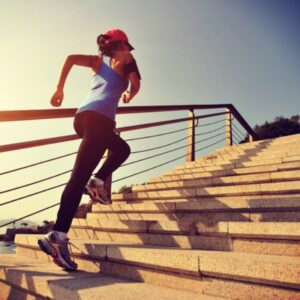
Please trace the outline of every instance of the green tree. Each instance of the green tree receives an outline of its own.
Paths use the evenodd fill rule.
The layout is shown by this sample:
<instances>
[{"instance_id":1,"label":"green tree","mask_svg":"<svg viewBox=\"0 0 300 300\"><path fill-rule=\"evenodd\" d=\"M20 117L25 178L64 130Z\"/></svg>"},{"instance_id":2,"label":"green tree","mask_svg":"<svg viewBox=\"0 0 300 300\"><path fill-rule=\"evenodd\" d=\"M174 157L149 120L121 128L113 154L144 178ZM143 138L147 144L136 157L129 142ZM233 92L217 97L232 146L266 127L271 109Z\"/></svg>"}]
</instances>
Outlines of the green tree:
<instances>
[{"instance_id":1,"label":"green tree","mask_svg":"<svg viewBox=\"0 0 300 300\"><path fill-rule=\"evenodd\" d=\"M123 186L119 189L118 193L132 193L132 186L129 186L125 185Z\"/></svg>"},{"instance_id":2,"label":"green tree","mask_svg":"<svg viewBox=\"0 0 300 300\"><path fill-rule=\"evenodd\" d=\"M264 124L260 125L255 125L254 130L257 134L261 140L266 139L274 138L284 136L300 133L300 117L299 115L295 115L288 118L284 118L286 117L280 116L276 117L273 121L269 122L267 120ZM248 140L247 136L242 142L244 142Z\"/></svg>"}]
</instances>

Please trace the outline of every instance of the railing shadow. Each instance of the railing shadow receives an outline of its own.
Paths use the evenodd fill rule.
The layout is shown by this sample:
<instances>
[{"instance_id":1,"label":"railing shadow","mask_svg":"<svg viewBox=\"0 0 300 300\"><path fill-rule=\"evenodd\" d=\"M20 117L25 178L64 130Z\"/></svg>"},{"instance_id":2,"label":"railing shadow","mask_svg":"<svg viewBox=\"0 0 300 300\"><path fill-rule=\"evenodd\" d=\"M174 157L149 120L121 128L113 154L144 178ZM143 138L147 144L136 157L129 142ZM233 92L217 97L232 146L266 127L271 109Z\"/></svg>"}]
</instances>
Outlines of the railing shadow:
<instances>
[{"instance_id":1,"label":"railing shadow","mask_svg":"<svg viewBox=\"0 0 300 300\"><path fill-rule=\"evenodd\" d=\"M84 244L86 252L84 256L97 258L97 251L105 245L106 249L118 245L114 250L116 253L116 257L120 257L120 261L116 260L110 260L107 256L100 260L100 264L107 264L106 273L115 276L130 278L137 281L145 281L146 272L151 272L151 266L145 271L142 266L138 266L131 262L125 265L121 260L126 260L120 249L123 247L130 248L138 248L143 247L150 250L162 247L170 247L179 250L207 250L232 251L231 237L219 230L219 226L220 222L228 222L232 221L247 222L252 221L249 216L253 208L259 212L258 202L264 201L259 192L248 192L247 195L249 207L241 208L236 209L222 201L222 197L227 197L227 193L221 193L217 196L211 193L205 186L197 187L197 191L188 185L183 184L181 188L175 189L177 195L167 197L166 190L157 191L143 191L144 197L140 197L137 201L133 200L137 196L141 196L136 193L128 194L121 203L128 203L128 205L136 203L151 203L157 208L152 211L146 210L142 212L132 210L122 212L122 217L118 216L118 221L127 226L129 230L117 230L107 228L97 229L97 225L93 226L86 226L85 230L89 231L88 239L92 239ZM252 150L246 150L237 161L247 162L255 155L268 148L271 142L265 142L261 147L257 147L256 152ZM164 225L162 220L154 218L159 214L164 215L164 220L175 223L177 231L169 230ZM139 230L132 224L124 219L125 217L129 220L139 220L149 222L144 229ZM116 212L107 209L104 213L98 215L100 220L105 218L111 221L111 216ZM234 204L234 199L238 200L244 197L241 192L231 195ZM127 241L130 234L137 236L139 242ZM99 246L96 241L101 241L101 233L105 233L106 237ZM236 161L236 157L231 160L229 158L229 165ZM211 207L203 210L204 202ZM157 273L162 272L160 269L153 269L152 272ZM188 203L192 205L188 210L184 207ZM154 202L155 198L159 199L162 196L161 202ZM271 219L262 217L262 221L270 221ZM124 240L119 238L124 233ZM218 186L222 186L221 180ZM217 211L213 207L218 207ZM120 210L123 206L120 204ZM296 195L295 199L299 199Z\"/></svg>"},{"instance_id":2,"label":"railing shadow","mask_svg":"<svg viewBox=\"0 0 300 300\"><path fill-rule=\"evenodd\" d=\"M205 235L201 235L196 227L199 222L209 231L217 228L219 222L242 221L251 222L250 215L251 210L256 208L256 213L259 213L260 208L257 204L265 199L260 199L259 192L247 192L249 206L242 209L235 209L231 206L227 205L219 200L227 194L221 194L216 197L212 195L203 187L201 188L201 197L190 191L191 186L186 189L183 184L183 187L175 191L178 192L177 198L165 199L165 201L170 201L185 199L191 203L191 201L195 203L207 201L212 208L214 207L218 207L218 212L206 210L198 210L197 214L192 214L184 210L177 209L164 215L168 221L177 222L176 226L180 229L178 233L184 234L189 239L191 249L203 249L203 243L199 248L194 246L195 244L193 238L196 236L205 238ZM246 149L244 154L240 155L238 159L229 160L229 164L245 162L251 161L251 157L255 156L269 147L271 142L266 141L263 145L259 145L253 149L249 150ZM155 232L151 228L146 230L148 231L138 235L142 243L150 244L147 235ZM145 219L146 211L144 214L134 211L130 211L128 214L128 219L130 219L129 214L135 214L133 219L137 218L141 220L149 221L149 217ZM146 191L142 192L145 196L149 196L153 198L153 193L159 197L164 195L165 191L154 191ZM180 247L180 245L171 235L166 238L166 244L175 247ZM152 220L156 222L155 227L156 231L155 234L159 234L161 228L161 233L165 233L164 238L169 232L162 227L159 227L159 220ZM222 248L227 251L231 249L231 244L227 237L227 244L222 243ZM185 225L179 223L183 221L191 223L187 231ZM144 203L149 201L147 197L144 199L140 198L138 202ZM156 205L159 211L165 204L158 203ZM222 234L218 234L216 229L215 239L222 238ZM126 213L122 213L121 222L126 223L124 220ZM240 196L238 193L232 196L238 200ZM217 186L222 186L221 179ZM212 238L212 234L210 234L207 239ZM133 203L129 199L126 203ZM138 196L133 193L131 196ZM268 221L271 219L263 219ZM198 236L194 234L198 232ZM159 188L162 188L161 183ZM262 210L260 213L265 213ZM136 204L138 201L134 201ZM171 231L175 235L177 234Z\"/></svg>"},{"instance_id":3,"label":"railing shadow","mask_svg":"<svg viewBox=\"0 0 300 300\"><path fill-rule=\"evenodd\" d=\"M156 207L155 211L149 213L149 211L139 212L134 210L122 213L123 214L119 221L128 227L129 230L117 230L106 228L99 229L95 226L86 226L85 229L88 232L87 237L92 242L85 243L86 257L93 257L97 260L97 252L103 245L97 245L93 240L101 241L101 233L105 232L106 236L104 242L107 248L117 243L121 247L137 248L141 247L145 247L149 249L156 247L171 247L180 250L184 250L188 249L195 250L207 250L232 251L232 247L231 238L223 228L219 227L221 222L227 223L231 221L247 222L251 221L250 216L251 209L256 208L259 200L259 193L248 191L249 202L250 206L236 209L222 201L222 197L227 197L227 192L219 193L217 196L209 191L210 190L207 186L192 187L184 180L182 186L174 189L175 195L167 195L170 188L166 186L164 190L143 191L144 196L142 196L137 200L132 200L138 193L133 193L124 198L123 202L127 204L152 202ZM110 274L120 276L130 276L126 271L130 269L130 275L133 280L144 281L144 276L134 264L124 265L121 261L109 261L105 256L100 263L107 265L106 271ZM242 164L248 162L251 158L267 149L271 145L271 141L266 141L250 149L246 149L238 158L234 157L228 157L228 164L220 165L220 170L226 170L228 166L233 165L229 169L234 167L238 164ZM124 218L135 219L147 222L143 230L137 230L135 226L129 225ZM166 228L160 218L166 221L175 223L176 230ZM139 242L125 242L129 235L134 235L138 238ZM242 198L242 192L232 192L232 200ZM226 186L226 182L222 183L221 179L212 186L219 187ZM78 280L78 291L86 287L83 281ZM187 209L183 207L186 203L196 207ZM42 274L51 274L51 272L41 272L41 276L48 276ZM128 234L123 237L124 241L119 239L122 234ZM109 213L115 213L107 211L106 216L109 220ZM162 196L162 202L154 202L160 198ZM212 177L218 172L211 171ZM122 257L121 250L116 256ZM103 219L106 214L99 214ZM29 280L29 284L34 285L33 281ZM263 220L268 221L268 218L263 217ZM169 209L168 204L174 207ZM206 203L206 209L202 209ZM164 210L162 215L160 210ZM72 227L76 230L76 225ZM158 269L154 272L160 272ZM116 247L115 251L119 251ZM93 283L90 283L92 288ZM72 279L65 279L67 281ZM78 294L74 299L80 295Z\"/></svg>"},{"instance_id":4,"label":"railing shadow","mask_svg":"<svg viewBox=\"0 0 300 300\"><path fill-rule=\"evenodd\" d=\"M14 286L22 288L39 295L40 299L62 299L63 296L65 298L63 299L82 300L81 291L97 288L101 286L119 284L126 284L131 283L117 278L107 277L103 277L102 275L79 270L75 272L61 271L56 270L52 272L49 269L50 265L40 260L40 266L45 266L45 270L34 270L36 265L21 263L16 266L12 266L3 264L0 268L5 279L3 281L9 284L13 282ZM14 300L16 293L12 288L7 298L9 300ZM24 300L28 299L28 295L24 294ZM21 300L20 294L17 300ZM54 265L53 268L57 268Z\"/></svg>"}]
</instances>

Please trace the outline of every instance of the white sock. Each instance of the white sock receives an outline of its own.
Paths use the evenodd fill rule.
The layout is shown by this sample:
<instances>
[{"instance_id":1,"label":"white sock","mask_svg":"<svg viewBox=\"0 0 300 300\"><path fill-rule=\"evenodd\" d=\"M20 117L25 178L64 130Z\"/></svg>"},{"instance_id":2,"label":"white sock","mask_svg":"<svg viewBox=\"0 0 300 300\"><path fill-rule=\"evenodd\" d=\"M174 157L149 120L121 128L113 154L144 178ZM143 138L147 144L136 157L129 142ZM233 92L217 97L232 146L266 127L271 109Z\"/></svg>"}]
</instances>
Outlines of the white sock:
<instances>
[{"instance_id":1,"label":"white sock","mask_svg":"<svg viewBox=\"0 0 300 300\"><path fill-rule=\"evenodd\" d=\"M92 179L94 179L97 185L97 186L104 185L104 181L99 178L95 177Z\"/></svg>"},{"instance_id":2,"label":"white sock","mask_svg":"<svg viewBox=\"0 0 300 300\"><path fill-rule=\"evenodd\" d=\"M63 232L60 232L58 231L53 230L51 231L46 235L49 236L51 232L56 232L58 234L58 238L61 240L63 240L67 238L67 233Z\"/></svg>"}]
</instances>

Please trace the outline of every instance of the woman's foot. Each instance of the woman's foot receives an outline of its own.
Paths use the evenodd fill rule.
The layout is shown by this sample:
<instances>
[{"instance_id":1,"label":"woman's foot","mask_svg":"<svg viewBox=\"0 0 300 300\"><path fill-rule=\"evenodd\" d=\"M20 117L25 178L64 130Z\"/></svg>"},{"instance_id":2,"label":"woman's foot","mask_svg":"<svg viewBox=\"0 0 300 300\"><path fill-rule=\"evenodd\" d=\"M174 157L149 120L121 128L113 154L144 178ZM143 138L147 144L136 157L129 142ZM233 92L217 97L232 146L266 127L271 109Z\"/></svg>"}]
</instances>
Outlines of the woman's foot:
<instances>
[{"instance_id":1,"label":"woman's foot","mask_svg":"<svg viewBox=\"0 0 300 300\"><path fill-rule=\"evenodd\" d=\"M87 185L86 185L84 193L89 195L93 202L97 202L105 205L109 205L112 204L112 201L108 195L108 194L104 186L104 182L100 179L96 177L90 179Z\"/></svg>"},{"instance_id":2,"label":"woman's foot","mask_svg":"<svg viewBox=\"0 0 300 300\"><path fill-rule=\"evenodd\" d=\"M50 231L45 237L38 240L38 244L41 250L52 257L54 262L59 266L66 270L73 271L77 270L78 265L75 263L74 258L72 253L72 259L69 250L70 245L69 238L63 238L65 239L60 238L58 232L54 231Z\"/></svg>"}]
</instances>

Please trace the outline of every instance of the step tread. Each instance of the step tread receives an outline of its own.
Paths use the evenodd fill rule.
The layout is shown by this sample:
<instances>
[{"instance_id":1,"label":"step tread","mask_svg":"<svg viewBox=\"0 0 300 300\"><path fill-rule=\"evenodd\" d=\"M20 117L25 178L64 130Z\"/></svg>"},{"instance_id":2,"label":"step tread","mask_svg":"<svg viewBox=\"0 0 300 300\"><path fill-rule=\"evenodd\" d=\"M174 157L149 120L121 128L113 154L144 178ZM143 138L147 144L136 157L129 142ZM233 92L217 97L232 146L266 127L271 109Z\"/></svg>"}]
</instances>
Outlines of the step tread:
<instances>
[{"instance_id":1,"label":"step tread","mask_svg":"<svg viewBox=\"0 0 300 300\"><path fill-rule=\"evenodd\" d=\"M212 161L207 161L209 160L203 161L197 160L193 162L190 162L184 165L175 166L174 172L180 171L198 169L213 169L217 167L224 169L236 169L252 167L258 167L269 166L278 164L282 164L292 162L300 162L300 155L294 155L292 156L288 156L280 158L275 157L275 158L262 159L254 160L249 160L244 158L242 159L231 159Z\"/></svg>"},{"instance_id":2,"label":"step tread","mask_svg":"<svg viewBox=\"0 0 300 300\"><path fill-rule=\"evenodd\" d=\"M197 256L221 257L228 258L241 258L246 259L251 261L253 260L260 261L284 263L292 263L300 267L300 257L296 257L282 256L257 254L247 253L238 253L219 251L192 250L188 249L178 249L171 247L167 247L147 245L143 245L129 244L122 242L111 242L109 243L96 240L75 238L71 241L76 245L84 245L87 243L107 248L124 248L131 249L134 251L143 251L148 250L154 251L158 254L163 252L168 254L169 253L175 253L179 255L186 256L192 255ZM24 243L38 248L36 241L45 235L37 234L28 235L24 234L16 234L16 244L24 244ZM23 240L25 236L26 240Z\"/></svg>"},{"instance_id":3,"label":"step tread","mask_svg":"<svg viewBox=\"0 0 300 300\"><path fill-rule=\"evenodd\" d=\"M234 154L234 152L230 153L225 156L217 156L213 158L204 158L206 157L199 158L194 161L186 162L185 164L176 166L175 169L190 168L197 166L201 167L202 166L221 165L225 165L230 164L243 166L243 163L249 163L255 165L266 165L276 163L280 163L292 161L296 161L300 159L300 152L296 152L288 154L280 155L280 153L269 151L263 155L257 155L258 153L254 155L249 153L250 154L244 153Z\"/></svg>"},{"instance_id":4,"label":"step tread","mask_svg":"<svg viewBox=\"0 0 300 300\"><path fill-rule=\"evenodd\" d=\"M165 190L161 190L141 191L129 193L121 194L123 193L112 194L112 200L146 199L161 198L168 198L172 197L182 198L188 196L188 197L203 196L205 197L231 194L232 195L239 195L273 193L299 193L300 189L300 180L292 180L290 181L284 181L264 183L253 183L234 185L230 184L225 186L213 186L193 188L194 187L181 187L176 189L172 188Z\"/></svg>"},{"instance_id":5,"label":"step tread","mask_svg":"<svg viewBox=\"0 0 300 300\"><path fill-rule=\"evenodd\" d=\"M166 174L160 177L150 178L149 183L153 183L162 181L170 181L173 179L179 179L183 180L194 179L200 178L199 179L214 177L240 176L241 175L253 175L270 172L286 172L296 170L300 170L300 161L298 162L287 163L281 164L277 164L265 166L255 167L240 168L228 169L222 169L213 171L201 170L201 168L195 168L195 172L191 173L183 173L169 172L165 172Z\"/></svg>"},{"instance_id":6,"label":"step tread","mask_svg":"<svg viewBox=\"0 0 300 300\"><path fill-rule=\"evenodd\" d=\"M300 288L300 257L295 257L247 253L216 251L179 249L173 248L139 244L117 243L116 242L106 243L98 240L82 239L74 239L72 242L77 246L79 250L75 249L74 253L85 253L94 257L101 257L109 260L149 267L161 270L167 270L199 276L199 272L204 275L211 276L217 276L236 279L241 278L248 280L262 283L277 284L288 287L296 288ZM29 244L33 247L36 247L36 240L40 235L27 236L22 242L22 235L17 235L16 239L16 243L25 245Z\"/></svg>"},{"instance_id":7,"label":"step tread","mask_svg":"<svg viewBox=\"0 0 300 300\"><path fill-rule=\"evenodd\" d=\"M246 201L272 201L291 200L298 201L300 198L300 193L295 193L291 194L277 194L273 195L269 194L265 195L238 195L224 196L222 195L213 197L203 197L199 198L196 196L192 198L188 198L181 197L182 201L179 202L175 200L174 201L170 200L166 202L149 202L151 201L142 202L144 201L136 202L128 200L113 201L111 205L105 205L96 204L92 205L92 212L97 212L102 211L109 212L109 211L113 212L114 210L119 211L121 210L128 211L142 210L151 211L151 210L156 211L160 210L163 211L173 211L176 209L184 209L187 204L187 206L201 203L201 201L212 201L212 199L216 201L237 201L241 200ZM120 193L115 195L121 195Z\"/></svg>"},{"instance_id":8,"label":"step tread","mask_svg":"<svg viewBox=\"0 0 300 300\"><path fill-rule=\"evenodd\" d=\"M184 221L150 220L104 220L101 218L97 219L73 219L72 228L88 228L117 231L121 230L128 231L155 233L156 232L162 233L163 232L169 233L169 232L201 234L220 234L230 236L267 237L277 239L282 239L286 238L299 240L300 244L300 222L232 222L234 221L209 223L205 222Z\"/></svg>"},{"instance_id":9,"label":"step tread","mask_svg":"<svg viewBox=\"0 0 300 300\"><path fill-rule=\"evenodd\" d=\"M8 257L3 258L0 254L0 265L1 279L5 280L26 289L41 295L50 297L56 299L90 299L141 299L176 299L180 300L182 299L217 300L222 298L198 294L191 292L173 289L141 282L136 282L128 280L96 273L91 273L81 270L69 273L59 268L52 263L48 263L38 260L33 261L15 254L12 254ZM26 263L21 262L25 259Z\"/></svg>"},{"instance_id":10,"label":"step tread","mask_svg":"<svg viewBox=\"0 0 300 300\"><path fill-rule=\"evenodd\" d=\"M221 186L225 186L233 184L258 183L268 183L280 181L294 181L300 179L300 169L298 170L289 171L273 172L267 172L256 174L239 175L227 176L212 176L204 178L200 178L167 180L163 180L142 185L137 185L132 187L132 190L135 192L155 190L161 190L175 188L180 188L198 186L208 187L209 186L213 187Z\"/></svg>"},{"instance_id":11,"label":"step tread","mask_svg":"<svg viewBox=\"0 0 300 300\"><path fill-rule=\"evenodd\" d=\"M277 170L280 171L292 169L299 169L300 165L300 160L297 161L280 163L278 163L259 166L237 167L232 165L226 166L227 165L219 166L217 165L205 167L185 168L178 170L168 171L164 172L163 177L175 176L186 175L200 174L201 177L204 173L207 177L210 173L211 176L216 173L216 176L224 171L225 175L220 176L227 176L228 173L234 173L231 175L244 174L254 174L261 173L263 169Z\"/></svg>"},{"instance_id":12,"label":"step tread","mask_svg":"<svg viewBox=\"0 0 300 300\"><path fill-rule=\"evenodd\" d=\"M236 196L218 196L205 198L205 197L189 199L184 199L180 202L175 202L171 200L167 202L144 202L138 203L127 201L117 201L108 206L94 204L92 207L92 213L142 213L140 212L149 213L164 213L171 212L188 211L192 212L192 210L199 211L205 209L203 208L217 209L221 207L232 208L241 208L284 207L297 207L300 200L300 194L294 193L296 194L270 195L258 195Z\"/></svg>"}]
</instances>

